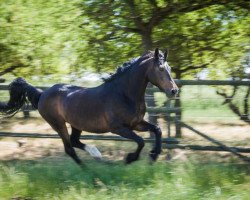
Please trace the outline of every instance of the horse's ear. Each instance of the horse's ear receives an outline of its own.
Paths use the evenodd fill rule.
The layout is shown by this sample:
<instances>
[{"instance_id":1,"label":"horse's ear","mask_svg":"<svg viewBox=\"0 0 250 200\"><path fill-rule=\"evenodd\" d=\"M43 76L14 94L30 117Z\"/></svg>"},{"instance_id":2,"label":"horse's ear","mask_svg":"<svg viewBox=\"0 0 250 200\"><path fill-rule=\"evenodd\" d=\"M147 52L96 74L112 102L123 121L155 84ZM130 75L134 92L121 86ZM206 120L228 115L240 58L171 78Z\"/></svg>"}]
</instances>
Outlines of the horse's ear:
<instances>
[{"instance_id":1,"label":"horse's ear","mask_svg":"<svg viewBox=\"0 0 250 200\"><path fill-rule=\"evenodd\" d=\"M159 57L159 49L157 47L155 50L154 57L158 59Z\"/></svg>"},{"instance_id":2,"label":"horse's ear","mask_svg":"<svg viewBox=\"0 0 250 200\"><path fill-rule=\"evenodd\" d=\"M169 52L168 48L164 53L164 60L166 61L168 57Z\"/></svg>"}]
</instances>

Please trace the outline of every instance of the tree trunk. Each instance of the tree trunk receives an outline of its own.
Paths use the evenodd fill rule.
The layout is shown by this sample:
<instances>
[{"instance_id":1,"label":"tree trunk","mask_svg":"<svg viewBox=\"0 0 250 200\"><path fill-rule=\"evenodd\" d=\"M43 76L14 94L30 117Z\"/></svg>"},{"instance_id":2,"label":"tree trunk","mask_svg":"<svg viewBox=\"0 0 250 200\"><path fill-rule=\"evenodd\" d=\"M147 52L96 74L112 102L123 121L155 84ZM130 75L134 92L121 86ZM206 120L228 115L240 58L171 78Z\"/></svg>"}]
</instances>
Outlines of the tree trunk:
<instances>
[{"instance_id":1,"label":"tree trunk","mask_svg":"<svg viewBox=\"0 0 250 200\"><path fill-rule=\"evenodd\" d=\"M149 28L147 28L149 29L145 28L145 31L141 33L142 39L142 48L144 52L145 52L149 50L153 50L152 34L152 30Z\"/></svg>"}]
</instances>

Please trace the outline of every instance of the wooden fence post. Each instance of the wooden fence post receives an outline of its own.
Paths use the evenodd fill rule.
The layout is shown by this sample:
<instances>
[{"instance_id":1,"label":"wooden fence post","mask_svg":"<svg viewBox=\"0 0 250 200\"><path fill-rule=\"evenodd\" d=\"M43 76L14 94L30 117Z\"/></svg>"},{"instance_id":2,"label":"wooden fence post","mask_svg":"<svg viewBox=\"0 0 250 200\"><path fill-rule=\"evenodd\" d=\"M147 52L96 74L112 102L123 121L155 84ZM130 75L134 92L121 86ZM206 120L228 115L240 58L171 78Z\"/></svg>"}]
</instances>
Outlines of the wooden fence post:
<instances>
[{"instance_id":1,"label":"wooden fence post","mask_svg":"<svg viewBox=\"0 0 250 200\"><path fill-rule=\"evenodd\" d=\"M165 114L165 117L164 118L167 124L167 136L170 137L171 137L171 114L172 113L168 112L163 113ZM167 109L170 109L171 107L171 101L169 98L164 105Z\"/></svg>"},{"instance_id":2,"label":"wooden fence post","mask_svg":"<svg viewBox=\"0 0 250 200\"><path fill-rule=\"evenodd\" d=\"M175 129L176 131L175 136L176 138L180 138L182 134L181 125L179 122L182 120L182 110L180 109L174 114L176 114L175 119ZM179 93L176 100L175 101L175 107L180 108L181 108L182 104L181 106L181 88L179 85Z\"/></svg>"},{"instance_id":3,"label":"wooden fence post","mask_svg":"<svg viewBox=\"0 0 250 200\"><path fill-rule=\"evenodd\" d=\"M146 102L147 106L152 108L156 106L155 104L154 95L154 91L150 90L146 93L149 95L149 98L146 99ZM152 112L148 112L149 122L153 124L157 124L157 117L155 112L151 111ZM148 88L153 88L153 85L149 84ZM154 134L150 133L150 137L153 138L154 136Z\"/></svg>"}]
</instances>

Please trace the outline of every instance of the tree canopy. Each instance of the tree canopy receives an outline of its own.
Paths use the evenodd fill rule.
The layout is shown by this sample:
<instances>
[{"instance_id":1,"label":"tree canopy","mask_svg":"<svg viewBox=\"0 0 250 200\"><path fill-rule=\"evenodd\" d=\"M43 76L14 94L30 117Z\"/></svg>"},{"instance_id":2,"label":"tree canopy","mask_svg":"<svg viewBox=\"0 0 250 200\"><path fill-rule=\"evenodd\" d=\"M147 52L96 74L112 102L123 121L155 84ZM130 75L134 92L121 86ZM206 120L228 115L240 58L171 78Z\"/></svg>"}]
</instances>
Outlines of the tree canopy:
<instances>
[{"instance_id":1,"label":"tree canopy","mask_svg":"<svg viewBox=\"0 0 250 200\"><path fill-rule=\"evenodd\" d=\"M59 76L86 69L101 72L112 71L115 67L128 60L141 54L145 51L157 47L163 49L168 48L170 52L169 61L176 78L193 78L206 67L211 78L221 78L236 76L245 72L244 64L249 50L249 36L250 22L248 1L241 0L235 1L214 0L194 1L181 0L175 1L151 0L124 0L120 1L106 0L75 0L71 1L61 0L48 1L42 0L2 0L0 6L0 76L10 72L20 76L43 75L53 74Z\"/></svg>"},{"instance_id":2,"label":"tree canopy","mask_svg":"<svg viewBox=\"0 0 250 200\"><path fill-rule=\"evenodd\" d=\"M97 1L86 1L82 4L84 13L88 18L82 25L83 28L87 26L96 26L95 32L89 40L91 45L96 45L103 53L112 55L112 59L119 59L140 54L144 51L158 47L170 49L170 57L169 59L177 78L182 78L185 76L193 76L199 71L207 67L211 68L210 72L212 76L223 78L229 75L239 67L244 56L249 49L249 37L248 32L249 28L249 4L245 1L218 1L214 0L196 1L162 1L150 0L138 1L134 0L122 1ZM97 60L101 65L105 65L106 60Z\"/></svg>"},{"instance_id":3,"label":"tree canopy","mask_svg":"<svg viewBox=\"0 0 250 200\"><path fill-rule=\"evenodd\" d=\"M0 75L2 75L7 72L12 72L19 76L29 77L32 75L65 74L80 68L83 62L80 61L85 50L85 41L82 37L82 31L79 27L81 20L81 11L77 6L79 1L75 0L70 2L62 0L55 1L35 0L17 0L3 0L0 5Z\"/></svg>"}]
</instances>

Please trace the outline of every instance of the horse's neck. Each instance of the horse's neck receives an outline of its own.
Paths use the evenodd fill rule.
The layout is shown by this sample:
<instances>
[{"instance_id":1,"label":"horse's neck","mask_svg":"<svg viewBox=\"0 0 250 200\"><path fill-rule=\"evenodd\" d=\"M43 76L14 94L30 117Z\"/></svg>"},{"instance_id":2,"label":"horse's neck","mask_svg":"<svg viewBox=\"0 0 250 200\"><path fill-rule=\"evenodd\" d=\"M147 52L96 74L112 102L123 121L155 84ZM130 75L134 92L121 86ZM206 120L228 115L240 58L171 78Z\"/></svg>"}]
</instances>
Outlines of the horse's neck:
<instances>
[{"instance_id":1,"label":"horse's neck","mask_svg":"<svg viewBox=\"0 0 250 200\"><path fill-rule=\"evenodd\" d=\"M123 81L122 87L123 87L124 94L130 99L136 103L140 103L144 102L144 98L145 92L148 82L147 78L146 77L146 68L143 66L137 66L136 68L132 69L127 73L129 74L125 74L121 81Z\"/></svg>"}]
</instances>

